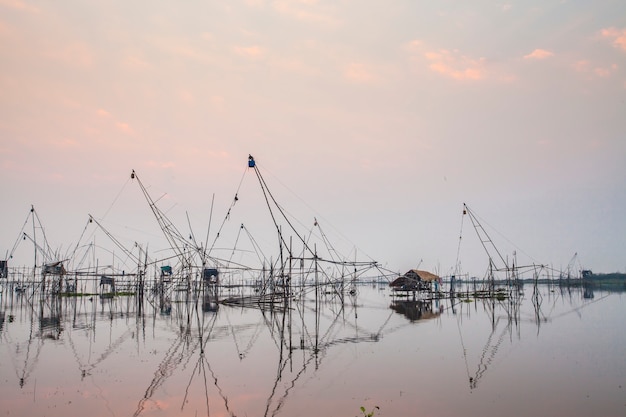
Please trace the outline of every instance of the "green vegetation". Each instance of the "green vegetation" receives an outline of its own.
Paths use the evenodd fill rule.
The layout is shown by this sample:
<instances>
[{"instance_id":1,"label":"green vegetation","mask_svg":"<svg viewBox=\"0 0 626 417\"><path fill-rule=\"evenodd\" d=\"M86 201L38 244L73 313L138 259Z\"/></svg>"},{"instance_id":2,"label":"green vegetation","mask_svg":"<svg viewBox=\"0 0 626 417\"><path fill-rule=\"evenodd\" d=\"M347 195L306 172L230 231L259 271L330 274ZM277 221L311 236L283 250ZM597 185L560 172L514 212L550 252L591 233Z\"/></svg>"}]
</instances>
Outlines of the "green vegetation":
<instances>
[{"instance_id":1,"label":"green vegetation","mask_svg":"<svg viewBox=\"0 0 626 417\"><path fill-rule=\"evenodd\" d=\"M588 286L595 289L601 289L609 291L615 291L619 292L626 291L626 274L622 273L609 273L605 274L592 274L583 278L582 283L583 286Z\"/></svg>"},{"instance_id":2,"label":"green vegetation","mask_svg":"<svg viewBox=\"0 0 626 417\"><path fill-rule=\"evenodd\" d=\"M375 414L375 410L379 410L381 408L377 406L375 406L371 411L367 412L365 407L361 406L360 409L361 412L364 417L373 417Z\"/></svg>"}]
</instances>

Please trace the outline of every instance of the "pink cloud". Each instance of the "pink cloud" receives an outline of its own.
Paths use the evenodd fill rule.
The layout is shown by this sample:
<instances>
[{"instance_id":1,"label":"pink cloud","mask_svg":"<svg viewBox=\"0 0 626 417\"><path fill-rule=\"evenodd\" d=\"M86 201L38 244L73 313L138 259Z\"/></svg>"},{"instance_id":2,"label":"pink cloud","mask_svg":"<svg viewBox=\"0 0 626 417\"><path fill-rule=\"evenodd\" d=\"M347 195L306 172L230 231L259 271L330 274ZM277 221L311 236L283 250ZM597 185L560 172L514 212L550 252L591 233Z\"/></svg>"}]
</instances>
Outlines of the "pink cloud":
<instances>
[{"instance_id":1,"label":"pink cloud","mask_svg":"<svg viewBox=\"0 0 626 417\"><path fill-rule=\"evenodd\" d=\"M234 49L237 54L243 56L250 58L258 58L263 56L264 55L264 51L261 47L257 46L253 46L245 47L238 46L234 48Z\"/></svg>"},{"instance_id":2,"label":"pink cloud","mask_svg":"<svg viewBox=\"0 0 626 417\"><path fill-rule=\"evenodd\" d=\"M517 75L511 74L501 74L499 77L499 81L503 82L504 83L513 83L517 81L519 79Z\"/></svg>"},{"instance_id":3,"label":"pink cloud","mask_svg":"<svg viewBox=\"0 0 626 417\"><path fill-rule=\"evenodd\" d=\"M542 49L535 49L534 51L529 54L524 56L524 59L545 59L550 57L554 55L552 52Z\"/></svg>"},{"instance_id":4,"label":"pink cloud","mask_svg":"<svg viewBox=\"0 0 626 417\"><path fill-rule=\"evenodd\" d=\"M25 3L19 0L0 0L0 5L4 6L11 9L23 11L31 13L38 13L40 10L36 7Z\"/></svg>"},{"instance_id":5,"label":"pink cloud","mask_svg":"<svg viewBox=\"0 0 626 417\"><path fill-rule=\"evenodd\" d=\"M441 50L437 52L426 52L424 55L430 63L429 68L433 71L451 78L459 80L479 80L485 78L486 74L485 62L484 58L475 59L461 55L458 50L451 51L445 50Z\"/></svg>"},{"instance_id":6,"label":"pink cloud","mask_svg":"<svg viewBox=\"0 0 626 417\"><path fill-rule=\"evenodd\" d=\"M111 114L107 111L103 109L98 109L97 111L97 115L101 117L109 117L110 115Z\"/></svg>"},{"instance_id":7,"label":"pink cloud","mask_svg":"<svg viewBox=\"0 0 626 417\"><path fill-rule=\"evenodd\" d=\"M611 40L614 46L623 50L626 51L626 28L622 29L615 28L611 27L612 28L603 29L601 32L601 36L607 39Z\"/></svg>"},{"instance_id":8,"label":"pink cloud","mask_svg":"<svg viewBox=\"0 0 626 417\"><path fill-rule=\"evenodd\" d=\"M222 96L215 95L210 97L210 101L213 106L214 107L218 109L223 109L225 104L225 98Z\"/></svg>"},{"instance_id":9,"label":"pink cloud","mask_svg":"<svg viewBox=\"0 0 626 417\"><path fill-rule=\"evenodd\" d=\"M174 52L179 55L199 60L203 60L207 58L204 52L190 45L184 45L174 45Z\"/></svg>"},{"instance_id":10,"label":"pink cloud","mask_svg":"<svg viewBox=\"0 0 626 417\"><path fill-rule=\"evenodd\" d=\"M302 75L309 76L314 76L319 74L319 69L315 67L309 65L297 59L286 58L288 59L278 59L273 63L276 67L286 71Z\"/></svg>"},{"instance_id":11,"label":"pink cloud","mask_svg":"<svg viewBox=\"0 0 626 417\"><path fill-rule=\"evenodd\" d=\"M130 55L125 58L125 59L123 63L127 68L134 70L138 70L142 71L150 68L151 66L149 63L140 57L134 55Z\"/></svg>"},{"instance_id":12,"label":"pink cloud","mask_svg":"<svg viewBox=\"0 0 626 417\"><path fill-rule=\"evenodd\" d=\"M153 160L149 160L145 162L148 167L167 169L175 168L176 166L177 165L173 162L169 161L162 162ZM161 197L162 198L169 199L172 197L167 194L166 194Z\"/></svg>"},{"instance_id":13,"label":"pink cloud","mask_svg":"<svg viewBox=\"0 0 626 417\"><path fill-rule=\"evenodd\" d=\"M584 60L576 62L573 66L574 70L580 73L588 74L592 74L598 77L605 78L609 77L613 74L618 70L618 64L613 64L607 67L602 67L596 66L595 68L590 61Z\"/></svg>"},{"instance_id":14,"label":"pink cloud","mask_svg":"<svg viewBox=\"0 0 626 417\"><path fill-rule=\"evenodd\" d=\"M116 122L115 125L118 129L125 133L129 134L133 133L133 130L128 123L120 122Z\"/></svg>"},{"instance_id":15,"label":"pink cloud","mask_svg":"<svg viewBox=\"0 0 626 417\"><path fill-rule=\"evenodd\" d=\"M60 61L70 66L86 68L91 67L94 61L94 54L86 44L81 42L76 42L57 49L51 45L45 55L55 60Z\"/></svg>"},{"instance_id":16,"label":"pink cloud","mask_svg":"<svg viewBox=\"0 0 626 417\"><path fill-rule=\"evenodd\" d=\"M278 0L273 2L274 9L279 13L298 20L329 25L335 25L339 24L339 20L333 16L331 12L328 8L324 9L319 5L317 0Z\"/></svg>"},{"instance_id":17,"label":"pink cloud","mask_svg":"<svg viewBox=\"0 0 626 417\"><path fill-rule=\"evenodd\" d=\"M575 70L578 72L588 72L589 70L590 65L591 65L589 61L585 60L582 60L577 62L573 65Z\"/></svg>"},{"instance_id":18,"label":"pink cloud","mask_svg":"<svg viewBox=\"0 0 626 417\"><path fill-rule=\"evenodd\" d=\"M408 45L408 49L412 51L419 50L424 44L421 40L415 39L417 40L412 40Z\"/></svg>"},{"instance_id":19,"label":"pink cloud","mask_svg":"<svg viewBox=\"0 0 626 417\"><path fill-rule=\"evenodd\" d=\"M79 142L73 139L69 138L64 138L62 139L54 140L54 141L50 143L55 147L60 148L74 148L79 146Z\"/></svg>"},{"instance_id":20,"label":"pink cloud","mask_svg":"<svg viewBox=\"0 0 626 417\"><path fill-rule=\"evenodd\" d=\"M195 97L193 93L190 90L186 89L180 89L177 94L180 101L187 103L192 103L195 101Z\"/></svg>"},{"instance_id":21,"label":"pink cloud","mask_svg":"<svg viewBox=\"0 0 626 417\"><path fill-rule=\"evenodd\" d=\"M480 80L486 78L489 72L486 59L482 57L478 58L474 58L463 55L457 50L449 50L445 49L435 50L429 50L421 40L413 40L407 46L411 60L421 63L424 58L428 63L428 68L432 71L450 78L458 80ZM500 75L500 80L509 81L511 77L505 78Z\"/></svg>"},{"instance_id":22,"label":"pink cloud","mask_svg":"<svg viewBox=\"0 0 626 417\"><path fill-rule=\"evenodd\" d=\"M157 36L152 36L148 38L150 42L156 48L165 53L185 58L193 59L201 62L210 60L210 56L207 52L205 46L197 47L190 42L189 39L177 37ZM130 55L126 60L125 64L131 68L140 69L150 68L152 65L142 58L135 55Z\"/></svg>"},{"instance_id":23,"label":"pink cloud","mask_svg":"<svg viewBox=\"0 0 626 417\"><path fill-rule=\"evenodd\" d=\"M597 76L605 78L609 76L610 76L610 72L608 69L604 68L596 68L595 67L594 72Z\"/></svg>"},{"instance_id":24,"label":"pink cloud","mask_svg":"<svg viewBox=\"0 0 626 417\"><path fill-rule=\"evenodd\" d=\"M349 80L353 82L362 83L370 83L376 80L375 76L365 65L356 63L350 63L344 70L344 76Z\"/></svg>"},{"instance_id":25,"label":"pink cloud","mask_svg":"<svg viewBox=\"0 0 626 417\"><path fill-rule=\"evenodd\" d=\"M117 117L101 107L95 111L96 119L92 120L92 124L87 125L85 128L85 132L90 135L99 135L103 132L106 132L114 129L127 135L135 135L135 130L129 123L117 120ZM107 141L111 144L111 139Z\"/></svg>"},{"instance_id":26,"label":"pink cloud","mask_svg":"<svg viewBox=\"0 0 626 417\"><path fill-rule=\"evenodd\" d=\"M1 21L0 22L0 35L3 36L9 35L12 32L7 25L7 24Z\"/></svg>"},{"instance_id":27,"label":"pink cloud","mask_svg":"<svg viewBox=\"0 0 626 417\"><path fill-rule=\"evenodd\" d=\"M610 65L612 66L606 67L598 67L594 68L594 72L596 76L602 77L604 78L609 77L616 71L617 71L618 66L615 64Z\"/></svg>"}]
</instances>

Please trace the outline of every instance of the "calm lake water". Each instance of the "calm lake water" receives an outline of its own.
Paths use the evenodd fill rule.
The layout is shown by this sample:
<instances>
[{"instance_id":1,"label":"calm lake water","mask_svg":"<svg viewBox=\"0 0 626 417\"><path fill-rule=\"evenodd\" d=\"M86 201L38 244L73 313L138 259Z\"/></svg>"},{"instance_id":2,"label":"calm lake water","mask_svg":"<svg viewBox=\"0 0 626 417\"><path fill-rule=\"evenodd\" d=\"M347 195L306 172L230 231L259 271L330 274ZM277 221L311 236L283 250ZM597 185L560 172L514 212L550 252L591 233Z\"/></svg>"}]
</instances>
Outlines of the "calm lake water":
<instances>
[{"instance_id":1,"label":"calm lake water","mask_svg":"<svg viewBox=\"0 0 626 417\"><path fill-rule=\"evenodd\" d=\"M32 293L18 294L3 286L0 300L0 406L2 416L338 416L361 416L361 405L378 416L626 416L626 300L623 293L599 291L584 293L581 288L539 287L540 296L533 296L533 286L526 285L520 301L486 299L415 301L394 296L385 284L358 285L356 294L341 299L335 294L308 295L291 301L286 309L278 305L265 308L215 304L212 296L186 300L186 293L174 294L170 304L162 304L148 294L141 305L134 296L109 298L93 297L43 297Z\"/></svg>"}]
</instances>

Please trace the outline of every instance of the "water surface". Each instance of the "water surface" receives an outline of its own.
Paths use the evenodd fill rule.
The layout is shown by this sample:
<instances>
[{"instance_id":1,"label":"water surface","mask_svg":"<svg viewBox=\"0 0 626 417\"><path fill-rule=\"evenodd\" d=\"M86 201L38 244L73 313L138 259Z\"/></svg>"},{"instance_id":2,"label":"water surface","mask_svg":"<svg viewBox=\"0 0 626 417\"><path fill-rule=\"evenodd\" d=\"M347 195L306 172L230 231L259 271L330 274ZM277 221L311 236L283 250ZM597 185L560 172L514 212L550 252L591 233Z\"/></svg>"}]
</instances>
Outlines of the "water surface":
<instances>
[{"instance_id":1,"label":"water surface","mask_svg":"<svg viewBox=\"0 0 626 417\"><path fill-rule=\"evenodd\" d=\"M213 295L174 294L167 304L149 296L140 304L135 296L101 297L59 297L29 292L20 294L3 286L0 307L0 400L6 416L281 416L357 416L361 405L381 416L625 416L626 410L626 333L623 325L626 309L623 294L598 291L586 295L582 289L539 286L540 294L535 296L527 285L521 299L449 299L423 300L394 296L386 285L360 285L353 296L310 292L270 306L216 305Z\"/></svg>"}]
</instances>

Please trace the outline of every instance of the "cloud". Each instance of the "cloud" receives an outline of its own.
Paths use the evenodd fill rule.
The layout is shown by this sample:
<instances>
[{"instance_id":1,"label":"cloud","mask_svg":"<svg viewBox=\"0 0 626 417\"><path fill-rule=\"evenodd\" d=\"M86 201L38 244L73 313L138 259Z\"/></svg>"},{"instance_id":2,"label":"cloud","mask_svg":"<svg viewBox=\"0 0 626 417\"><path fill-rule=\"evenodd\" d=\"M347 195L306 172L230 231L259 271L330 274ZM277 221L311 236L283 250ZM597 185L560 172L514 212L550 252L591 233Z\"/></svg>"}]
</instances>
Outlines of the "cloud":
<instances>
[{"instance_id":1,"label":"cloud","mask_svg":"<svg viewBox=\"0 0 626 417\"><path fill-rule=\"evenodd\" d=\"M458 49L450 50L445 49L433 50L429 49L421 40L413 40L408 44L407 48L413 61L421 63L422 59L426 61L430 70L441 75L458 80L468 80L472 81L479 80L486 78L488 74L487 62L484 57L474 58L461 54Z\"/></svg>"},{"instance_id":2,"label":"cloud","mask_svg":"<svg viewBox=\"0 0 626 417\"><path fill-rule=\"evenodd\" d=\"M376 77L373 72L368 69L365 65L357 63L351 63L345 67L343 73L345 77L349 80L353 82L360 83L370 83L376 81Z\"/></svg>"},{"instance_id":3,"label":"cloud","mask_svg":"<svg viewBox=\"0 0 626 417\"><path fill-rule=\"evenodd\" d=\"M7 24L0 20L0 36L4 36L9 35L13 32L12 31Z\"/></svg>"},{"instance_id":4,"label":"cloud","mask_svg":"<svg viewBox=\"0 0 626 417\"><path fill-rule=\"evenodd\" d=\"M40 10L36 7L28 4L19 0L0 0L0 5L16 10L22 11L30 13L39 13Z\"/></svg>"},{"instance_id":5,"label":"cloud","mask_svg":"<svg viewBox=\"0 0 626 417\"><path fill-rule=\"evenodd\" d=\"M54 147L67 149L68 148L75 148L79 146L79 142L74 139L68 138L63 138L65 139L53 140L51 143Z\"/></svg>"},{"instance_id":6,"label":"cloud","mask_svg":"<svg viewBox=\"0 0 626 417\"><path fill-rule=\"evenodd\" d=\"M320 71L317 67L310 66L303 62L297 59L289 58L285 58L283 59L278 59L274 61L273 65L278 68L285 71L306 76L314 76L319 75Z\"/></svg>"},{"instance_id":7,"label":"cloud","mask_svg":"<svg viewBox=\"0 0 626 417\"><path fill-rule=\"evenodd\" d=\"M102 108L100 108L95 111L97 118L92 125L86 127L86 131L88 134L97 135L104 131L109 131L113 128L127 135L132 135L136 132L129 123L118 120L116 116L110 112Z\"/></svg>"},{"instance_id":8,"label":"cloud","mask_svg":"<svg viewBox=\"0 0 626 417\"><path fill-rule=\"evenodd\" d=\"M238 55L250 58L259 58L263 56L264 54L264 49L258 46L251 46L245 47L241 46L237 46L233 48Z\"/></svg>"},{"instance_id":9,"label":"cloud","mask_svg":"<svg viewBox=\"0 0 626 417\"><path fill-rule=\"evenodd\" d=\"M191 104L195 102L195 97L193 93L193 92L188 89L179 89L177 93L178 97L180 101L186 103Z\"/></svg>"},{"instance_id":10,"label":"cloud","mask_svg":"<svg viewBox=\"0 0 626 417\"><path fill-rule=\"evenodd\" d=\"M416 39L409 42L409 44L407 46L410 51L418 51L424 46L424 42L418 39Z\"/></svg>"},{"instance_id":11,"label":"cloud","mask_svg":"<svg viewBox=\"0 0 626 417\"><path fill-rule=\"evenodd\" d=\"M539 59L537 60L549 58L554 55L552 52L542 49L535 49L533 52L523 57L525 59Z\"/></svg>"},{"instance_id":12,"label":"cloud","mask_svg":"<svg viewBox=\"0 0 626 417\"><path fill-rule=\"evenodd\" d=\"M88 45L82 42L75 42L60 48L56 48L52 46L49 46L45 56L64 63L69 66L76 67L87 68L92 66L94 61L94 55Z\"/></svg>"},{"instance_id":13,"label":"cloud","mask_svg":"<svg viewBox=\"0 0 626 417\"><path fill-rule=\"evenodd\" d=\"M127 123L118 121L118 122L115 123L115 126L120 130L125 133L130 134L134 132L131 126Z\"/></svg>"},{"instance_id":14,"label":"cloud","mask_svg":"<svg viewBox=\"0 0 626 417\"><path fill-rule=\"evenodd\" d=\"M590 61L586 60L582 60L577 62L573 65L574 70L580 73L587 74L592 74L598 77L607 78L617 72L618 68L618 64L611 64L613 65L603 67L599 66L594 66Z\"/></svg>"},{"instance_id":15,"label":"cloud","mask_svg":"<svg viewBox=\"0 0 626 417\"><path fill-rule=\"evenodd\" d=\"M607 67L598 67L594 68L594 72L597 76L605 78L610 77L613 73L617 71L618 67L616 64L612 64L611 66Z\"/></svg>"},{"instance_id":16,"label":"cloud","mask_svg":"<svg viewBox=\"0 0 626 417\"><path fill-rule=\"evenodd\" d=\"M177 55L198 60L204 60L206 57L205 53L201 50L191 45L187 44L181 44L176 45L175 43L173 46L173 52Z\"/></svg>"},{"instance_id":17,"label":"cloud","mask_svg":"<svg viewBox=\"0 0 626 417\"><path fill-rule=\"evenodd\" d=\"M222 96L216 95L212 95L209 100L213 108L221 110L224 109L225 103L225 98Z\"/></svg>"},{"instance_id":18,"label":"cloud","mask_svg":"<svg viewBox=\"0 0 626 417\"><path fill-rule=\"evenodd\" d=\"M116 121L113 125L119 130L125 133L130 134L136 133L135 131L129 124L124 122ZM102 119L106 119L111 120L104 123L109 126L111 125L109 123L113 122L111 114L107 110L103 109L97 109L96 114ZM97 130L94 132L98 132Z\"/></svg>"},{"instance_id":19,"label":"cloud","mask_svg":"<svg viewBox=\"0 0 626 417\"><path fill-rule=\"evenodd\" d=\"M612 28L606 28L601 31L601 36L612 41L613 46L620 49L626 51L626 28L622 29L615 28L611 27Z\"/></svg>"},{"instance_id":20,"label":"cloud","mask_svg":"<svg viewBox=\"0 0 626 417\"><path fill-rule=\"evenodd\" d=\"M171 169L176 167L175 163L171 161L161 161L149 160L147 161L146 162L146 166L154 168ZM169 199L172 197L168 194L164 194L160 199L164 198Z\"/></svg>"},{"instance_id":21,"label":"cloud","mask_svg":"<svg viewBox=\"0 0 626 417\"><path fill-rule=\"evenodd\" d=\"M573 65L574 69L578 72L588 72L591 65L591 63L589 61L585 60L582 60L578 61Z\"/></svg>"},{"instance_id":22,"label":"cloud","mask_svg":"<svg viewBox=\"0 0 626 417\"><path fill-rule=\"evenodd\" d=\"M486 74L485 63L485 58L474 59L460 54L458 50L449 51L447 50L440 50L436 52L426 52L425 57L430 63L429 68L433 71L448 77L460 80L479 80L485 78Z\"/></svg>"},{"instance_id":23,"label":"cloud","mask_svg":"<svg viewBox=\"0 0 626 417\"><path fill-rule=\"evenodd\" d=\"M297 20L328 25L336 25L340 23L339 19L333 16L329 10L323 10L319 5L317 0L277 0L272 3L273 8L279 13Z\"/></svg>"},{"instance_id":24,"label":"cloud","mask_svg":"<svg viewBox=\"0 0 626 417\"><path fill-rule=\"evenodd\" d=\"M151 64L146 61L140 57L135 55L128 55L124 60L123 65L128 68L132 70L139 71L143 71L151 68Z\"/></svg>"},{"instance_id":25,"label":"cloud","mask_svg":"<svg viewBox=\"0 0 626 417\"><path fill-rule=\"evenodd\" d=\"M211 58L209 53L206 49L206 42L201 46L195 46L189 39L182 37L152 36L148 38L150 43L161 52L175 56L202 62L210 62ZM126 62L127 65L134 66L138 69L144 69L153 65L139 57L131 55ZM205 41L207 40L203 34L200 38Z\"/></svg>"}]
</instances>

